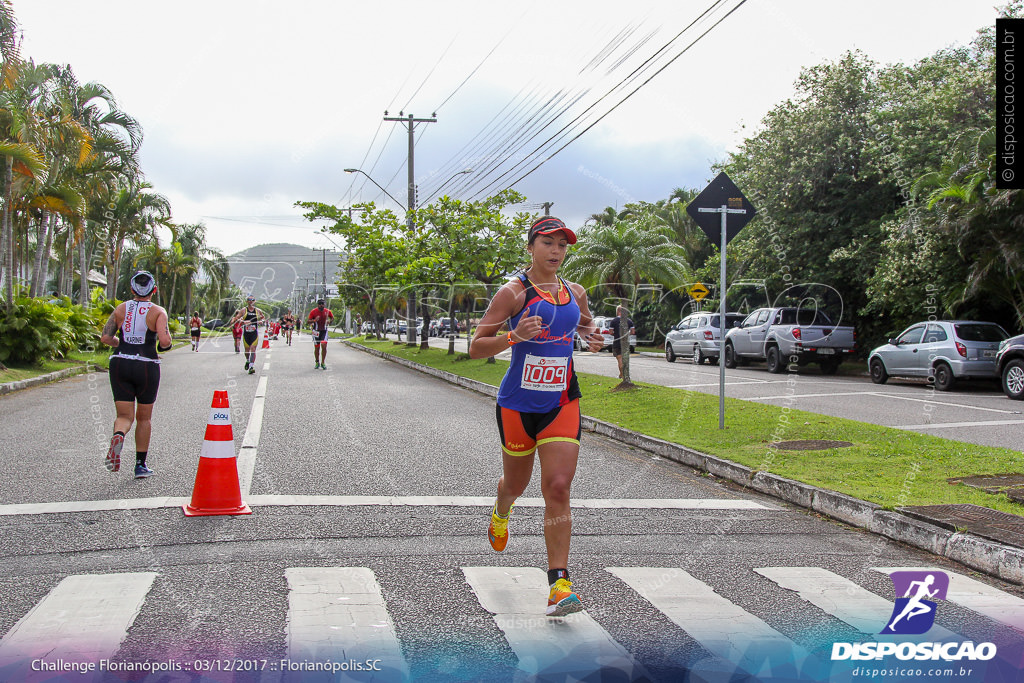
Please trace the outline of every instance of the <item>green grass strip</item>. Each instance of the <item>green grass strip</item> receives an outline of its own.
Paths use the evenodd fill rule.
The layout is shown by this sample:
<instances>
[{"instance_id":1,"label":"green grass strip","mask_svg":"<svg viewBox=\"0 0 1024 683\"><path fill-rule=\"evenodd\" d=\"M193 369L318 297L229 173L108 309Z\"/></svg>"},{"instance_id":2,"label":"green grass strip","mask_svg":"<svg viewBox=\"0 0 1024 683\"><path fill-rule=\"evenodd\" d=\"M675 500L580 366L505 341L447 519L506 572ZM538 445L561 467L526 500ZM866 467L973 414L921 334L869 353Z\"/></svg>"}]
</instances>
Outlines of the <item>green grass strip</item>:
<instances>
[{"instance_id":1,"label":"green grass strip","mask_svg":"<svg viewBox=\"0 0 1024 683\"><path fill-rule=\"evenodd\" d=\"M718 430L718 396L642 383L633 392L611 391L618 383L618 379L580 373L582 411L585 415L757 469L887 506L969 503L1024 516L1024 506L1010 501L1004 494L991 494L959 484L949 485L947 478L1023 471L1024 459L1021 452L966 443L852 420L730 398L726 398L726 429ZM447 351L410 349L406 344L355 337L353 341L415 362L497 386L509 363L472 360L463 352L448 356ZM773 442L806 439L852 441L852 447L813 451L784 451L769 446Z\"/></svg>"}]
</instances>

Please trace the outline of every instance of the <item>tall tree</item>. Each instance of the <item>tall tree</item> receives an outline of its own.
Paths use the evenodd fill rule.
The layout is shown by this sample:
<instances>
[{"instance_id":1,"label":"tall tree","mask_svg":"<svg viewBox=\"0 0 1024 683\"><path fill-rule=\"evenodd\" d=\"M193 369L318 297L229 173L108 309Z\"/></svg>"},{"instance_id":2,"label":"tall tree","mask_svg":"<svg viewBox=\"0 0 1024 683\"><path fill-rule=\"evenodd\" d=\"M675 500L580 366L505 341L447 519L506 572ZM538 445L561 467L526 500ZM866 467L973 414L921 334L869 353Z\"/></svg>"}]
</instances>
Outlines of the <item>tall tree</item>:
<instances>
[{"instance_id":1,"label":"tall tree","mask_svg":"<svg viewBox=\"0 0 1024 683\"><path fill-rule=\"evenodd\" d=\"M673 241L668 230L652 211L643 211L608 226L600 225L586 230L580 237L576 247L566 260L563 269L567 276L590 288L601 286L608 288L628 309L632 309L640 284L645 283L660 283L671 288L684 281L688 275L684 250ZM629 389L633 387L629 371L629 342L628 325L624 325L626 333L619 330L623 360L623 380L617 388Z\"/></svg>"}]
</instances>

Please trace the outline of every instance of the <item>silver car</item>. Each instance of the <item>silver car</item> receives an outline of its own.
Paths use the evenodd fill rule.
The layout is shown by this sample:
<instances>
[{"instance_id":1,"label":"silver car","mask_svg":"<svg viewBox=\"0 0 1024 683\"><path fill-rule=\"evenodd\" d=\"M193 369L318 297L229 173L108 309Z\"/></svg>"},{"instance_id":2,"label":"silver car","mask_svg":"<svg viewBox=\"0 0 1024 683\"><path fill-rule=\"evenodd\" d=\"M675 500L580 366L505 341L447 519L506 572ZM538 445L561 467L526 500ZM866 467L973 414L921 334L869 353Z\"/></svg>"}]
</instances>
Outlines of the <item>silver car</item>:
<instances>
[{"instance_id":1,"label":"silver car","mask_svg":"<svg viewBox=\"0 0 1024 683\"><path fill-rule=\"evenodd\" d=\"M1003 328L995 323L965 320L923 322L914 324L886 344L875 349L870 353L868 361L872 382L883 385L890 376L924 377L934 381L935 388L942 391L950 390L958 379L997 379L996 356L1000 342L1010 336Z\"/></svg>"},{"instance_id":2,"label":"silver car","mask_svg":"<svg viewBox=\"0 0 1024 683\"><path fill-rule=\"evenodd\" d=\"M665 357L668 362L674 362L680 356L691 357L695 364L703 364L706 359L713 364L717 364L719 358L721 333L719 319L721 314L709 312L699 312L690 314L673 327L666 335L665 348ZM738 313L726 313L726 329L732 329L741 323L745 316Z\"/></svg>"}]
</instances>

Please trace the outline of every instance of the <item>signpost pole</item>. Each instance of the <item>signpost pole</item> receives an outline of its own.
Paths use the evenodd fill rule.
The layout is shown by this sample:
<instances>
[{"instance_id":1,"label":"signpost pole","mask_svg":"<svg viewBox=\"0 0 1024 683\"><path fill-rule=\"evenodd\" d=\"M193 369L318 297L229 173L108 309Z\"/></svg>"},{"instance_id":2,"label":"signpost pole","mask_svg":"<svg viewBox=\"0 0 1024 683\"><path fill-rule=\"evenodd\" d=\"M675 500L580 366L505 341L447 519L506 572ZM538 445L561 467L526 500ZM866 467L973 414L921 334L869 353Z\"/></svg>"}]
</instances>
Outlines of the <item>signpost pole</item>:
<instances>
[{"instance_id":1,"label":"signpost pole","mask_svg":"<svg viewBox=\"0 0 1024 683\"><path fill-rule=\"evenodd\" d=\"M724 429L725 411L725 340L727 328L726 323L726 255L728 207L724 204L721 208L720 275L719 283L720 287L720 343L719 366L720 376L719 415L719 430Z\"/></svg>"},{"instance_id":2,"label":"signpost pole","mask_svg":"<svg viewBox=\"0 0 1024 683\"><path fill-rule=\"evenodd\" d=\"M723 170L687 207L686 211L713 243L717 222L720 242L719 317L720 328L719 365L719 429L725 429L725 339L727 331L726 316L726 294L727 290L726 275L726 249L728 241L755 215L757 209L747 200ZM728 214L736 214L733 220L733 234L729 234ZM721 214L718 222L710 214Z\"/></svg>"}]
</instances>

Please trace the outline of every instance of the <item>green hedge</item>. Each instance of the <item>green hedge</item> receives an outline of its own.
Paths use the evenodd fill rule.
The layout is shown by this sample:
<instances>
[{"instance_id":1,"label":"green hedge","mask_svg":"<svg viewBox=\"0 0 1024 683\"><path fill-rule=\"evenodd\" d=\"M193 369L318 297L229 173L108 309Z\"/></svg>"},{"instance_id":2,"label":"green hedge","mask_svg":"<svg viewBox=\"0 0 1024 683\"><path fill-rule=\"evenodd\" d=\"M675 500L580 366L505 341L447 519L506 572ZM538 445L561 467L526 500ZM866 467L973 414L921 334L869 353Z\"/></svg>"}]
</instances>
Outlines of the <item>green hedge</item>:
<instances>
[{"instance_id":1,"label":"green hedge","mask_svg":"<svg viewBox=\"0 0 1024 683\"><path fill-rule=\"evenodd\" d=\"M99 331L114 306L109 302L89 309L73 304L66 297L54 303L38 298L20 297L15 299L10 315L0 305L0 362L14 364L38 364L47 359L63 358L72 351L99 347Z\"/></svg>"}]
</instances>

